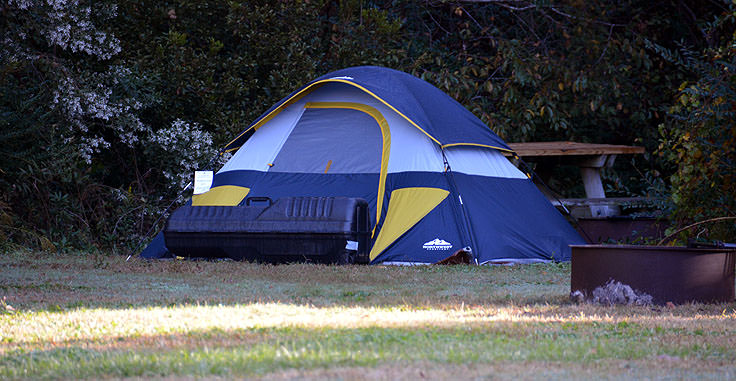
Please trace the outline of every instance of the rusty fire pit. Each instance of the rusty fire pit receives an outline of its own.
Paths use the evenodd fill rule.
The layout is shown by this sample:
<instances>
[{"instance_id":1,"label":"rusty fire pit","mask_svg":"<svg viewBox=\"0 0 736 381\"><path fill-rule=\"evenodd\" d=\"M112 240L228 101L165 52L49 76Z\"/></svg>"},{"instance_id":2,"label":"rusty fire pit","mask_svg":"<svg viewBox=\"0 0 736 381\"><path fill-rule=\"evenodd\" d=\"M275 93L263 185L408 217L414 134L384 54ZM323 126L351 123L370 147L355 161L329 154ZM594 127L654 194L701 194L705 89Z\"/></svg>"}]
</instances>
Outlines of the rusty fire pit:
<instances>
[{"instance_id":1,"label":"rusty fire pit","mask_svg":"<svg viewBox=\"0 0 736 381\"><path fill-rule=\"evenodd\" d=\"M571 272L571 292L580 291L585 299L592 300L594 291L612 281L627 285L637 292L650 295L653 303L657 304L698 302L709 303L730 302L734 300L736 252L733 248L711 249L656 246L605 245L573 245L572 249Z\"/></svg>"}]
</instances>

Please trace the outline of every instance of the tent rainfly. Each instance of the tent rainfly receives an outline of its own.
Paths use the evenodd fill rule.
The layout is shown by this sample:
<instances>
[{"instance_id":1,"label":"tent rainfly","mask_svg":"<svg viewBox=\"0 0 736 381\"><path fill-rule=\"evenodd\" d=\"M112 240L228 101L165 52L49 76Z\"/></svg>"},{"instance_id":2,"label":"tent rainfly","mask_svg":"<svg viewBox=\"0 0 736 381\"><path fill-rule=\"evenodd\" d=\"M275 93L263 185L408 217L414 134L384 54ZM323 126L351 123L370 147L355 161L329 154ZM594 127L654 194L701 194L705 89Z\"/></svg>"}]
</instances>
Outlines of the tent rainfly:
<instances>
[{"instance_id":1,"label":"tent rainfly","mask_svg":"<svg viewBox=\"0 0 736 381\"><path fill-rule=\"evenodd\" d=\"M192 205L240 205L248 197L267 197L274 199L290 196L332 197L339 196L363 198L369 203L371 230L370 263L436 263L459 249L471 248L476 263L565 261L570 259L570 245L583 243L582 239L536 187L528 176L515 167L501 152L512 152L506 143L463 106L437 88L414 76L387 68L365 66L343 69L317 78L275 104L224 148L234 156L215 174L211 190L192 197ZM143 253L143 257L159 257L167 252L160 234Z\"/></svg>"}]
</instances>

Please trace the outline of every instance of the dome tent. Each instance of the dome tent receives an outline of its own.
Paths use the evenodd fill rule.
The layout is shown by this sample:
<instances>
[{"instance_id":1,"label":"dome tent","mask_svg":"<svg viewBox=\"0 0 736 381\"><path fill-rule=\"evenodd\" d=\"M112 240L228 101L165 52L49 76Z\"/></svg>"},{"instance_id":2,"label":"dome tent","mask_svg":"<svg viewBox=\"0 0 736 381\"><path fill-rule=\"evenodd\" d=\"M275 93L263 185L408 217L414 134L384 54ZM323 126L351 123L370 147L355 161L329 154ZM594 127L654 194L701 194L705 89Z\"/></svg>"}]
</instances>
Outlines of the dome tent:
<instances>
[{"instance_id":1,"label":"dome tent","mask_svg":"<svg viewBox=\"0 0 736 381\"><path fill-rule=\"evenodd\" d=\"M446 94L423 80L399 71L377 67L355 67L337 71L318 78L278 102L224 148L234 156L215 174L211 191L192 197L192 205L239 205L248 197L267 197L274 199L291 196L334 197L359 197L369 202L371 234L370 263L436 263L459 249L470 248L476 263L570 260L570 245L584 242L528 177L509 162L501 152L512 150L474 115ZM144 258L154 256L163 239L159 237L143 253Z\"/></svg>"}]
</instances>

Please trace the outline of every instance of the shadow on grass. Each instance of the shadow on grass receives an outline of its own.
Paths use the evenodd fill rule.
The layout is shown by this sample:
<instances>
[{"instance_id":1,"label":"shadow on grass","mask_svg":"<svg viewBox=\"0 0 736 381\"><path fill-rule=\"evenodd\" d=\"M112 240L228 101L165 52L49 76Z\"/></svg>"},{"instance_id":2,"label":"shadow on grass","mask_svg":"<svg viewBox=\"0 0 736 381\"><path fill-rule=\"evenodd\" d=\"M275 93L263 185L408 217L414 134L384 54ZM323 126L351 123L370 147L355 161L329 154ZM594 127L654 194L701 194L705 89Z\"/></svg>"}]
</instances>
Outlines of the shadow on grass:
<instances>
[{"instance_id":1,"label":"shadow on grass","mask_svg":"<svg viewBox=\"0 0 736 381\"><path fill-rule=\"evenodd\" d=\"M6 303L18 311L44 311L57 312L89 308L115 309L173 307L188 305L212 305L235 306L272 303L324 308L374 307L388 309L396 308L453 310L467 308L474 309L514 308L521 312L551 314L580 312L618 315L635 314L661 314L718 316L735 310L733 303L718 305L684 305L671 310L660 307L607 307L573 304L569 298L570 263L505 266L422 266L408 267L386 266L334 266L307 264L270 265L240 262L172 261L149 261L137 259L126 262L124 257L93 255L47 254L35 252L18 252L0 257L0 288Z\"/></svg>"}]
</instances>

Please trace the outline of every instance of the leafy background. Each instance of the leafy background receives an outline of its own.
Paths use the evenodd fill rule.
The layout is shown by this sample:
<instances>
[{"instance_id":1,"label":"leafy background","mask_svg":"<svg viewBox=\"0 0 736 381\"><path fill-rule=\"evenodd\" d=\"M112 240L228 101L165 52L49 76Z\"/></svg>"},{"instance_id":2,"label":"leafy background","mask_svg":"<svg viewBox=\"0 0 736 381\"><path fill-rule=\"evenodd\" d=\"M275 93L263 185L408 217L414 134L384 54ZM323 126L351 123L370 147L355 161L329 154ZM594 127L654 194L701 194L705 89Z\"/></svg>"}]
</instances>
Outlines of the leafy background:
<instances>
[{"instance_id":1,"label":"leafy background","mask_svg":"<svg viewBox=\"0 0 736 381\"><path fill-rule=\"evenodd\" d=\"M31 245L51 250L96 249L126 253L137 244L168 203L184 199L179 193L194 169L204 167L221 147L271 105L312 78L348 66L380 65L408 72L432 83L462 103L498 134L509 142L558 140L643 145L649 153L631 163L624 160L603 175L610 195L663 197L662 210L674 228L710 218L736 215L736 129L734 123L736 76L735 4L729 1L364 1L164 1L2 0L0 8L0 247ZM564 196L580 195L577 174L563 168L555 174L551 185ZM712 224L707 233L711 238L734 241L736 223Z\"/></svg>"}]
</instances>

